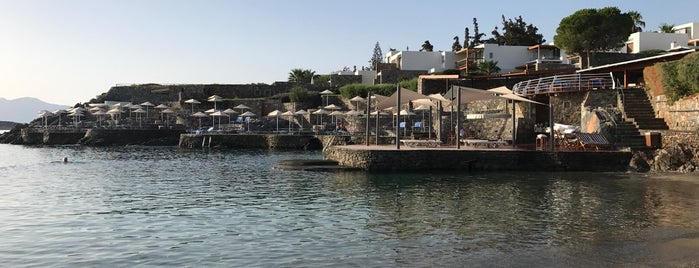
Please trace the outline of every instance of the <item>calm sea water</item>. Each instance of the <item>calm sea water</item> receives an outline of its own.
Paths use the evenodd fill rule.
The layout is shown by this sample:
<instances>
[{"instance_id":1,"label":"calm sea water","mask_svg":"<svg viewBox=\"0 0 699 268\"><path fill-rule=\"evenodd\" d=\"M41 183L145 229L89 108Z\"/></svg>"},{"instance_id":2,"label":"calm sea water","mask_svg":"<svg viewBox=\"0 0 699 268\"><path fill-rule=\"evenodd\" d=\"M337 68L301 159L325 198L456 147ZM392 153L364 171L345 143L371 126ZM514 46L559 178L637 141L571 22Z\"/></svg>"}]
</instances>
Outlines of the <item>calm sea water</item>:
<instances>
[{"instance_id":1,"label":"calm sea water","mask_svg":"<svg viewBox=\"0 0 699 268\"><path fill-rule=\"evenodd\" d=\"M694 175L671 175L657 176L617 173L466 173L370 174L362 172L329 172L277 170L272 167L281 159L321 159L320 152L294 152L190 150L168 147L34 147L0 145L0 261L4 267L146 266L245 267L472 267L487 266L536 267L699 266L699 179ZM69 163L61 164L62 157L68 157Z\"/></svg>"}]
</instances>

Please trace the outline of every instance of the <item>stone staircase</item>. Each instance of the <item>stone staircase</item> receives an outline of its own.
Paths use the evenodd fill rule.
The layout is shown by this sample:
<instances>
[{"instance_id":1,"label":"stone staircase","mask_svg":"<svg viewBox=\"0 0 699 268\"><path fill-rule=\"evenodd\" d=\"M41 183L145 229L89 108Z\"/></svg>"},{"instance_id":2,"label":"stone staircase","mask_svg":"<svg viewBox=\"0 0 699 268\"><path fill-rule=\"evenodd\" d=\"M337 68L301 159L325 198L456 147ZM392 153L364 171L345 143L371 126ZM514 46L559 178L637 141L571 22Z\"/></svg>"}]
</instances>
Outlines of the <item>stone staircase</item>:
<instances>
[{"instance_id":1,"label":"stone staircase","mask_svg":"<svg viewBox=\"0 0 699 268\"><path fill-rule=\"evenodd\" d=\"M655 112L644 89L640 88L636 88L632 89L624 89L623 109L626 120L636 125L638 129L647 130L665 130L669 128L663 118L655 118Z\"/></svg>"},{"instance_id":2,"label":"stone staircase","mask_svg":"<svg viewBox=\"0 0 699 268\"><path fill-rule=\"evenodd\" d=\"M618 147L645 148L645 134L640 131L655 130L664 130L669 128L663 118L655 118L655 112L644 89L640 88L630 88L624 90L623 108L625 120L617 124L615 136L616 143L614 144Z\"/></svg>"}]
</instances>

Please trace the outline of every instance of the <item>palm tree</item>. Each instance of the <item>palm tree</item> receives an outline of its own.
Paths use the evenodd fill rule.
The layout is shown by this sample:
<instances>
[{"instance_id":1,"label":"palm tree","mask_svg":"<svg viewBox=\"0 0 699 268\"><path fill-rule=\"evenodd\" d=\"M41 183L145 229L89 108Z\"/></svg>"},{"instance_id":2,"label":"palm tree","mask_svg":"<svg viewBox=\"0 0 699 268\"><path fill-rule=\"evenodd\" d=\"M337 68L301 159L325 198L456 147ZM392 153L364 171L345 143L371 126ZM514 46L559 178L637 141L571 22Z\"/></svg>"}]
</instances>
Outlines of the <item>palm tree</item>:
<instances>
[{"instance_id":1,"label":"palm tree","mask_svg":"<svg viewBox=\"0 0 699 268\"><path fill-rule=\"evenodd\" d=\"M315 76L315 71L313 71L308 69L304 70L305 69L295 68L297 69L292 69L289 75L288 81L290 82L303 83L308 83L310 84Z\"/></svg>"},{"instance_id":2,"label":"palm tree","mask_svg":"<svg viewBox=\"0 0 699 268\"><path fill-rule=\"evenodd\" d=\"M477 72L481 74L484 74L489 75L497 73L501 71L501 70L502 69L497 66L498 62L494 61L487 60L482 62L477 66Z\"/></svg>"},{"instance_id":3,"label":"palm tree","mask_svg":"<svg viewBox=\"0 0 699 268\"><path fill-rule=\"evenodd\" d=\"M641 14L639 12L635 11L629 11L627 14L630 16L634 24L632 32L641 32L645 26L646 25L644 21L642 20L643 18Z\"/></svg>"},{"instance_id":4,"label":"palm tree","mask_svg":"<svg viewBox=\"0 0 699 268\"><path fill-rule=\"evenodd\" d=\"M675 30L674 29L675 25L674 24L662 23L659 28L660 32L663 33L674 33Z\"/></svg>"}]
</instances>

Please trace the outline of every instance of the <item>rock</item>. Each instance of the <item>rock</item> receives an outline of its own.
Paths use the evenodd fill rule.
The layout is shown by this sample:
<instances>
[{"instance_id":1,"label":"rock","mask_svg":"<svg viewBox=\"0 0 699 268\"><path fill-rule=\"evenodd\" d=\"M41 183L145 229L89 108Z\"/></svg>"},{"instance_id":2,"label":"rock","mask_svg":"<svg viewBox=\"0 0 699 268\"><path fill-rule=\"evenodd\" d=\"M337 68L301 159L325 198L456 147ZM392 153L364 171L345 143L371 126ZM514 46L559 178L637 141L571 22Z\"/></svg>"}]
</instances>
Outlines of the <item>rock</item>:
<instances>
[{"instance_id":1,"label":"rock","mask_svg":"<svg viewBox=\"0 0 699 268\"><path fill-rule=\"evenodd\" d=\"M691 149L688 145L680 143L676 145L657 150L651 169L657 172L665 172L672 171L691 172L696 170L696 164L693 162L696 149Z\"/></svg>"},{"instance_id":2,"label":"rock","mask_svg":"<svg viewBox=\"0 0 699 268\"><path fill-rule=\"evenodd\" d=\"M639 151L634 153L629 163L629 169L630 171L639 172L646 172L650 171L650 166L649 161L647 156L647 152Z\"/></svg>"}]
</instances>

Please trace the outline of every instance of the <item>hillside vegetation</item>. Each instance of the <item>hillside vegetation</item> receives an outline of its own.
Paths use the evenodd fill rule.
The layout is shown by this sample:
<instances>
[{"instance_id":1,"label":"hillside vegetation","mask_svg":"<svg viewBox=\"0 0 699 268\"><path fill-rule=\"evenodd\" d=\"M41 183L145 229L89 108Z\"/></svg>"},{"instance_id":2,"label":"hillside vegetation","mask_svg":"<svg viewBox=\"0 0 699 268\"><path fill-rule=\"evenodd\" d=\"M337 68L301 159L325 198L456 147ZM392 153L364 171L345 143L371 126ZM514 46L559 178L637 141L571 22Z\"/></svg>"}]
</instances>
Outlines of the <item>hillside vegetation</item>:
<instances>
[{"instance_id":1,"label":"hillside vegetation","mask_svg":"<svg viewBox=\"0 0 699 268\"><path fill-rule=\"evenodd\" d=\"M666 62L656 64L661 73L661 80L664 91L668 101L671 104L685 97L690 96L699 92L699 52L695 52L677 61Z\"/></svg>"}]
</instances>

